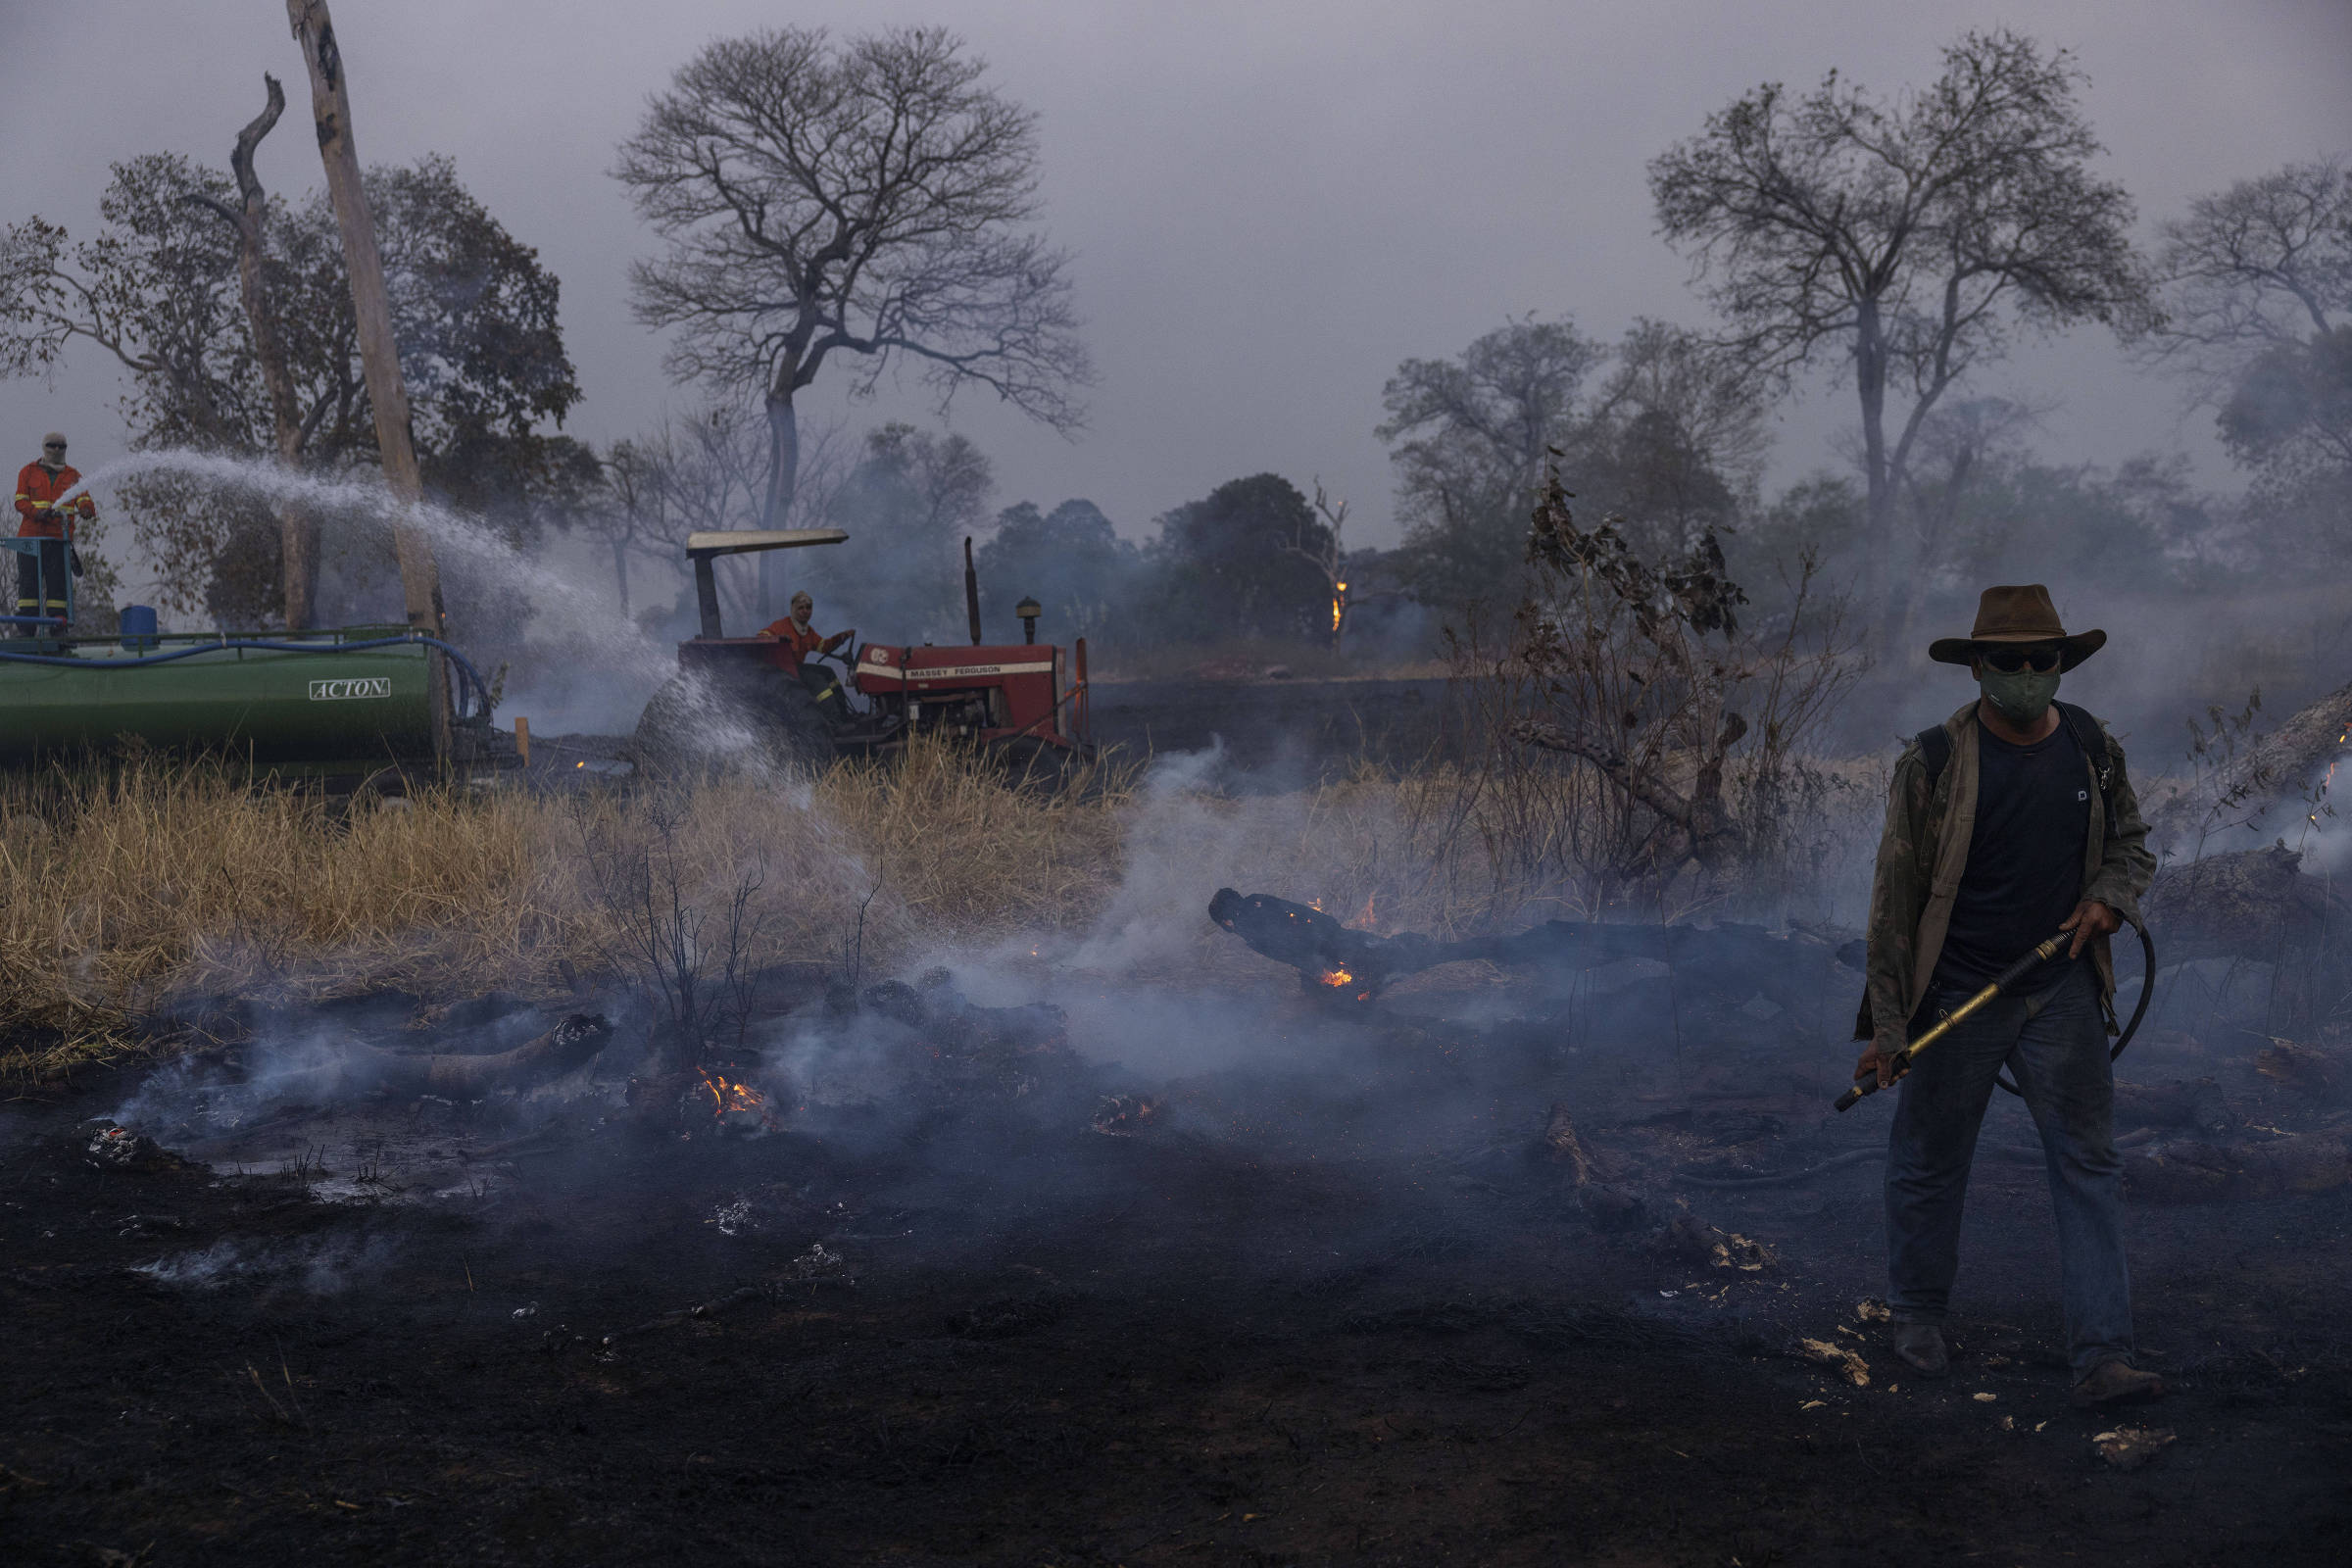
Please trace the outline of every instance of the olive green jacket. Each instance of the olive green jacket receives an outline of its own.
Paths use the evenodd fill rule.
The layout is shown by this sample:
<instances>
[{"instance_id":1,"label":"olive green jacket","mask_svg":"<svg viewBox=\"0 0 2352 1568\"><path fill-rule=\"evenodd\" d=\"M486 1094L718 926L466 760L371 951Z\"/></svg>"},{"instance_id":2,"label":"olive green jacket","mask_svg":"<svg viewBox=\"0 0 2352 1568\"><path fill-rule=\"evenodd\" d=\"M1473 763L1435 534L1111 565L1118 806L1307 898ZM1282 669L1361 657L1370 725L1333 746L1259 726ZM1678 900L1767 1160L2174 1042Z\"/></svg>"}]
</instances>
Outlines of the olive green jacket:
<instances>
[{"instance_id":1,"label":"olive green jacket","mask_svg":"<svg viewBox=\"0 0 2352 1568\"><path fill-rule=\"evenodd\" d=\"M1865 996L1855 1038L1873 1040L1878 1050L1891 1054L1908 1042L1908 1023L1925 1000L1943 944L1972 840L1980 773L1976 702L1972 701L1943 722L1952 743L1949 759L1932 787L1917 741L1908 744L1895 763L1868 915ZM2140 923L2138 901L2153 879L2156 861L2144 843L2148 831L2127 774L2123 748L2107 734L2114 820L2109 822L2093 764L2085 759L2091 810L2081 898L2105 904L2132 925ZM2108 939L2099 937L2091 949L2112 1033L2115 980Z\"/></svg>"}]
</instances>

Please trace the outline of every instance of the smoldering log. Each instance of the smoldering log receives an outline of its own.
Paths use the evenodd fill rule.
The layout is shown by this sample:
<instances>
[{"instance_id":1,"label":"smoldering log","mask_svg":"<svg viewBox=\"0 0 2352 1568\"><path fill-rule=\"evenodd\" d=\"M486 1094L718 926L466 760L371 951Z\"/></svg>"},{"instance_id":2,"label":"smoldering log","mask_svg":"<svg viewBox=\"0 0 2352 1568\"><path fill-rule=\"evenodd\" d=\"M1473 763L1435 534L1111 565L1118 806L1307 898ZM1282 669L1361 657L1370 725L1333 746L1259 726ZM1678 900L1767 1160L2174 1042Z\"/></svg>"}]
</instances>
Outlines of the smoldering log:
<instances>
[{"instance_id":1,"label":"smoldering log","mask_svg":"<svg viewBox=\"0 0 2352 1568\"><path fill-rule=\"evenodd\" d=\"M1462 957L1481 956L1483 952L1463 951L1468 945L1439 943L1415 933L1388 939L1348 927L1318 909L1264 894L1243 895L1230 888L1219 888L1210 901L1207 913L1213 922L1238 936L1256 953L1297 969L1304 981L1356 986L1373 993L1394 978Z\"/></svg>"},{"instance_id":2,"label":"smoldering log","mask_svg":"<svg viewBox=\"0 0 2352 1568\"><path fill-rule=\"evenodd\" d=\"M2141 906L2169 967L2211 957L2272 965L2272 1014L2286 1018L2321 1018L2352 986L2352 952L2341 936L2352 916L2352 903L2334 892L2327 878L2307 872L2300 854L2278 843L2266 848L2214 856L2169 866L2159 873Z\"/></svg>"},{"instance_id":3,"label":"smoldering log","mask_svg":"<svg viewBox=\"0 0 2352 1568\"><path fill-rule=\"evenodd\" d=\"M2185 1140L2162 1143L2125 1152L2125 1187L2132 1201L2159 1204L2256 1200L2328 1192L2352 1184L2352 1134L2340 1132L2281 1137L2268 1142L2223 1145Z\"/></svg>"},{"instance_id":4,"label":"smoldering log","mask_svg":"<svg viewBox=\"0 0 2352 1568\"><path fill-rule=\"evenodd\" d=\"M2272 1044L2255 1054L2252 1064L2259 1073L2321 1103L2332 1103L2342 1098L2347 1080L2352 1078L2342 1054L2285 1040L2274 1040Z\"/></svg>"},{"instance_id":5,"label":"smoldering log","mask_svg":"<svg viewBox=\"0 0 2352 1568\"><path fill-rule=\"evenodd\" d=\"M1382 988L1404 976L1453 961L1482 960L1504 966L1539 965L1589 970L1631 958L1661 962L1701 984L1752 995L1759 990L1784 1008L1807 1008L1816 1001L1810 990L1834 959L1831 945L1803 936L1778 937L1758 926L1729 923L1708 927L1552 920L1507 935L1444 942L1416 932L1385 936L1351 928L1319 909L1265 894L1246 895L1221 887L1209 902L1208 917L1260 955L1295 968L1308 987L1324 986L1368 1003Z\"/></svg>"},{"instance_id":6,"label":"smoldering log","mask_svg":"<svg viewBox=\"0 0 2352 1568\"><path fill-rule=\"evenodd\" d=\"M2293 799L2305 784L2347 754L2345 736L2352 721L2352 683L2315 701L2233 756L2227 764L2180 788L2169 791L2152 786L2142 806L2156 845L2173 851L2186 850L2208 836L2261 815L2267 809Z\"/></svg>"},{"instance_id":7,"label":"smoldering log","mask_svg":"<svg viewBox=\"0 0 2352 1568\"><path fill-rule=\"evenodd\" d=\"M2210 1134L2226 1132L2238 1121L2215 1079L2208 1077L2161 1084L2144 1084L2118 1080L2114 1085L2113 1124L2117 1129L2184 1128Z\"/></svg>"},{"instance_id":8,"label":"smoldering log","mask_svg":"<svg viewBox=\"0 0 2352 1568\"><path fill-rule=\"evenodd\" d=\"M2173 864L2159 873L2142 905L2152 928L2161 932L2165 963L2210 955L2237 956L2311 949L2330 927L2339 927L2352 908L2320 878L2301 872L2302 855L2278 844Z\"/></svg>"},{"instance_id":9,"label":"smoldering log","mask_svg":"<svg viewBox=\"0 0 2352 1568\"><path fill-rule=\"evenodd\" d=\"M453 1098L476 1098L500 1088L523 1088L561 1076L586 1063L602 1051L612 1035L612 1025L601 1015L575 1013L565 1016L549 1031L507 1052L481 1054L423 1054L386 1051L356 1042L346 1048L342 1061L333 1069L347 1085L367 1089L385 1089L396 1095L438 1095Z\"/></svg>"}]
</instances>

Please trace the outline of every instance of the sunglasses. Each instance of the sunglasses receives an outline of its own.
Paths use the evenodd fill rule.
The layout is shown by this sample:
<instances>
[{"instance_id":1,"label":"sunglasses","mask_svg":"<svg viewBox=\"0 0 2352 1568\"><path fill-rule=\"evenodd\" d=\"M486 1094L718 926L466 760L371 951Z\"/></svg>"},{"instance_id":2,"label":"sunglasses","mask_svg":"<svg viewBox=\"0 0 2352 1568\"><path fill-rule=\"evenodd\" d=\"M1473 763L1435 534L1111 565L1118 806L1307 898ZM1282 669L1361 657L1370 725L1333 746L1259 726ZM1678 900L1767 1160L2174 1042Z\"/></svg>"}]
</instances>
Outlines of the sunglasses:
<instances>
[{"instance_id":1,"label":"sunglasses","mask_svg":"<svg viewBox=\"0 0 2352 1568\"><path fill-rule=\"evenodd\" d=\"M2057 670L2061 661L2061 651L2052 648L1983 650L1979 656L1984 664L2000 673L2013 674L2030 668L2034 673L2049 673Z\"/></svg>"},{"instance_id":2,"label":"sunglasses","mask_svg":"<svg viewBox=\"0 0 2352 1568\"><path fill-rule=\"evenodd\" d=\"M67 450L66 443L44 443L44 450L58 451L61 452Z\"/></svg>"}]
</instances>

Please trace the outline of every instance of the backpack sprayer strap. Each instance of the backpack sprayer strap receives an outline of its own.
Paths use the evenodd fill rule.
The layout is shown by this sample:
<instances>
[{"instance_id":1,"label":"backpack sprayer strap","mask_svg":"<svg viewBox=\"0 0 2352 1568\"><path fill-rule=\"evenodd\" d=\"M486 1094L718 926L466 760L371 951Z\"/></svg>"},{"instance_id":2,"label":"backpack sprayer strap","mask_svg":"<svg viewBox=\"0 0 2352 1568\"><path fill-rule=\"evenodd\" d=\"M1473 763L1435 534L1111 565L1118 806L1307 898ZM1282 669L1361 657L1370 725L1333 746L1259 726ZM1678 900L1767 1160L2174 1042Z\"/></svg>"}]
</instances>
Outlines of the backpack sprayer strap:
<instances>
[{"instance_id":1,"label":"backpack sprayer strap","mask_svg":"<svg viewBox=\"0 0 2352 1568\"><path fill-rule=\"evenodd\" d=\"M2055 701L2053 705L2092 768L2101 799L2105 820L2113 821L2114 760L2104 731L2093 714L2076 705ZM1940 723L1923 730L1916 737L1931 793L1948 764L1953 751L1952 736Z\"/></svg>"}]
</instances>

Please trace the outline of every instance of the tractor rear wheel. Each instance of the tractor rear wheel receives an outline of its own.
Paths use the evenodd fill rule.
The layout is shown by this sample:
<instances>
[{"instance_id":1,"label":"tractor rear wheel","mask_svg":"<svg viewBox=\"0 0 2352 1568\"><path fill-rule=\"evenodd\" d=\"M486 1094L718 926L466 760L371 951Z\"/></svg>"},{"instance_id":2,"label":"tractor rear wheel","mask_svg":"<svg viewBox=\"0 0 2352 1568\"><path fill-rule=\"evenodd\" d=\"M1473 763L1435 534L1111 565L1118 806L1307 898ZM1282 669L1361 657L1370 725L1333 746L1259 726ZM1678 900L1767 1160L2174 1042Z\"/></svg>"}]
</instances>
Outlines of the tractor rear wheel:
<instances>
[{"instance_id":1,"label":"tractor rear wheel","mask_svg":"<svg viewBox=\"0 0 2352 1568\"><path fill-rule=\"evenodd\" d=\"M782 672L764 669L706 674L681 672L663 684L647 704L634 732L631 749L640 771L655 773L702 768L732 769L748 765L807 772L820 771L835 758L830 730L811 694L797 680Z\"/></svg>"}]
</instances>

